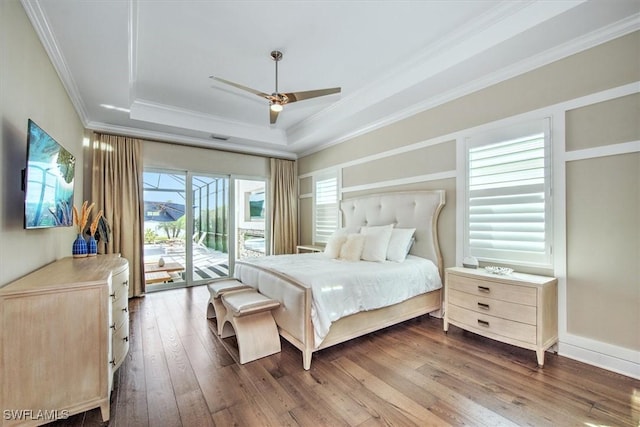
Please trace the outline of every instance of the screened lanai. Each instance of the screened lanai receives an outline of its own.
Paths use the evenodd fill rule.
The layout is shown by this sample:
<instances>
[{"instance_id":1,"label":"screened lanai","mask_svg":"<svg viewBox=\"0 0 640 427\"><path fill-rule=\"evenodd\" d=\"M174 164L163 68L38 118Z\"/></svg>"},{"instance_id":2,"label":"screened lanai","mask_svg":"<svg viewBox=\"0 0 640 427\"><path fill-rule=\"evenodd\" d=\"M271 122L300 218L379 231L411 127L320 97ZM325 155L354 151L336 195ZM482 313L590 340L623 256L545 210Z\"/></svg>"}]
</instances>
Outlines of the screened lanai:
<instances>
[{"instance_id":1,"label":"screened lanai","mask_svg":"<svg viewBox=\"0 0 640 427\"><path fill-rule=\"evenodd\" d=\"M230 255L239 258L264 255L266 246L264 207L265 181L258 180L231 179L227 176L201 175L184 172L145 170L143 175L144 187L144 257L147 291L206 283L215 278L228 276L230 272ZM235 204L235 229L231 235L230 207ZM231 252L229 246L233 241L236 245Z\"/></svg>"}]
</instances>

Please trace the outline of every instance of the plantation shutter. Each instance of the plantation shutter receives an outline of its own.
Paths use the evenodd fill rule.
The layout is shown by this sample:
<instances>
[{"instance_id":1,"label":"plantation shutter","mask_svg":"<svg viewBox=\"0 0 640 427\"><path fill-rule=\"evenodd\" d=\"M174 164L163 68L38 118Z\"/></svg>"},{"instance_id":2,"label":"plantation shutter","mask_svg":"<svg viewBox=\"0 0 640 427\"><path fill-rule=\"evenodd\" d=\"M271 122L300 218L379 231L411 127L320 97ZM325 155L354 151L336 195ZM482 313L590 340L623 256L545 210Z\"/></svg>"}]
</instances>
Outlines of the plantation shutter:
<instances>
[{"instance_id":1,"label":"plantation shutter","mask_svg":"<svg viewBox=\"0 0 640 427\"><path fill-rule=\"evenodd\" d=\"M545 135L544 130L517 138L488 143L469 148L468 153L468 202L467 253L481 260L522 265L550 265L550 245L548 230L548 186Z\"/></svg>"},{"instance_id":2,"label":"plantation shutter","mask_svg":"<svg viewBox=\"0 0 640 427\"><path fill-rule=\"evenodd\" d=\"M315 198L314 243L326 243L331 235L338 227L339 220L338 203L338 181L336 173L326 176L317 178L315 182Z\"/></svg>"}]
</instances>

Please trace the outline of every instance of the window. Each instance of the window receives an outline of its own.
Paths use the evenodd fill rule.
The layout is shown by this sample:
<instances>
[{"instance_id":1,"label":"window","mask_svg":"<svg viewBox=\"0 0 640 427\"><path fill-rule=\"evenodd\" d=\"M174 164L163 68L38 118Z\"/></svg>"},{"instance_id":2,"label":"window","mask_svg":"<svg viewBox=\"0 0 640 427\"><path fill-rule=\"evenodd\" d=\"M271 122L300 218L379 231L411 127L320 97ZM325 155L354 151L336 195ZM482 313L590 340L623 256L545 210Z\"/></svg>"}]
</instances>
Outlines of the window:
<instances>
[{"instance_id":1,"label":"window","mask_svg":"<svg viewBox=\"0 0 640 427\"><path fill-rule=\"evenodd\" d=\"M337 172L334 171L315 178L314 191L314 243L326 243L331 235L338 227L339 221L338 198L338 181Z\"/></svg>"},{"instance_id":2,"label":"window","mask_svg":"<svg viewBox=\"0 0 640 427\"><path fill-rule=\"evenodd\" d=\"M531 266L551 267L551 222L550 195L551 191L549 141L550 130L549 120L545 119L509 128L502 129L467 139L467 197L465 233L465 254L474 256L482 261Z\"/></svg>"}]
</instances>

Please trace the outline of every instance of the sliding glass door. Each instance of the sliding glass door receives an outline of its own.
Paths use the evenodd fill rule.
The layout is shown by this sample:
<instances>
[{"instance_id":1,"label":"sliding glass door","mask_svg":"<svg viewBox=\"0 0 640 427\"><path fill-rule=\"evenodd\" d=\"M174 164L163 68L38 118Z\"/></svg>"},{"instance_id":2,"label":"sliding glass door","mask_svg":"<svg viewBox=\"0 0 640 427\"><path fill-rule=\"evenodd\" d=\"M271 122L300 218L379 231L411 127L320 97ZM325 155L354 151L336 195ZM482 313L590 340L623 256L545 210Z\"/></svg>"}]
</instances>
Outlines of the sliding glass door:
<instances>
[{"instance_id":1,"label":"sliding glass door","mask_svg":"<svg viewBox=\"0 0 640 427\"><path fill-rule=\"evenodd\" d=\"M193 232L191 244L192 250L192 280L194 284L220 277L229 276L229 177L194 175L191 179L191 189L193 212Z\"/></svg>"},{"instance_id":2,"label":"sliding glass door","mask_svg":"<svg viewBox=\"0 0 640 427\"><path fill-rule=\"evenodd\" d=\"M157 290L201 284L220 277L229 276L229 177L221 176L194 174L187 172L146 170L143 174L144 188L145 241L144 248L145 279L147 291Z\"/></svg>"},{"instance_id":3,"label":"sliding glass door","mask_svg":"<svg viewBox=\"0 0 640 427\"><path fill-rule=\"evenodd\" d=\"M143 256L145 267L145 281L148 290L164 286L169 283L176 287L186 283L185 271L186 261L186 208L187 204L185 187L186 173L145 171L143 175L144 189L143 193L144 209L144 247Z\"/></svg>"},{"instance_id":4,"label":"sliding glass door","mask_svg":"<svg viewBox=\"0 0 640 427\"><path fill-rule=\"evenodd\" d=\"M268 253L269 243L267 212L266 181L262 179L233 177L222 175L197 174L185 171L146 170L143 175L144 185L145 240L144 247L145 278L147 292L157 290L201 284L217 278L226 277L232 274L234 261L249 257L262 256Z\"/></svg>"}]
</instances>

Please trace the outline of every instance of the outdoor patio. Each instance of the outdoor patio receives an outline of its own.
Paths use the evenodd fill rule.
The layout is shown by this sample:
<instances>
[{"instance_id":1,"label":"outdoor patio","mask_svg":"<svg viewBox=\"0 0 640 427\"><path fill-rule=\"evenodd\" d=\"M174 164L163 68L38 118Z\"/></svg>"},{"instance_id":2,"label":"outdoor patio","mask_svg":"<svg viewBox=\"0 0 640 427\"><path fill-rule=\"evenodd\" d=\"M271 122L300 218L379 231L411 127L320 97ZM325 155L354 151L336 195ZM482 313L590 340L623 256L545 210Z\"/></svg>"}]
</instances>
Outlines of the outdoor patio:
<instances>
[{"instance_id":1,"label":"outdoor patio","mask_svg":"<svg viewBox=\"0 0 640 427\"><path fill-rule=\"evenodd\" d=\"M146 288L150 291L157 290L167 287L166 283L176 284L185 282L186 278L186 272L185 249L183 245L164 243L159 244L144 244L144 259L145 265L157 266L161 257L162 257L166 266L175 263L181 265L183 270L179 271L167 272L172 278L166 282L154 283L148 283ZM193 279L194 283L204 280L209 280L221 277L225 277L229 275L228 259L228 254L206 248L202 246L194 246L193 253Z\"/></svg>"}]
</instances>

